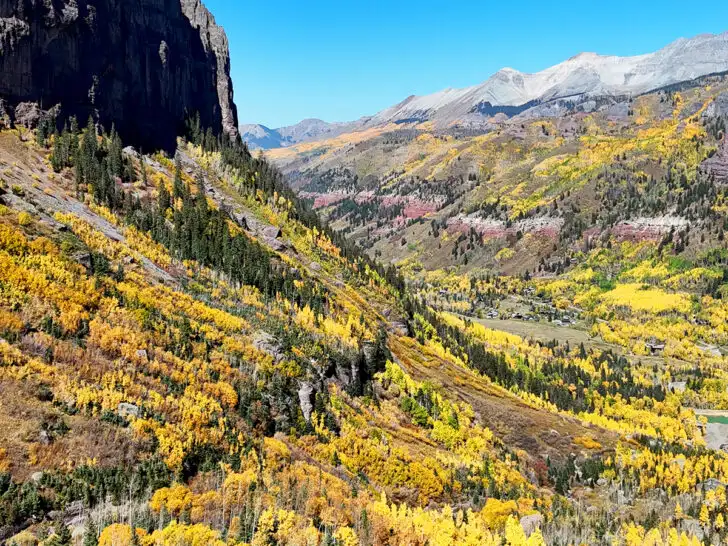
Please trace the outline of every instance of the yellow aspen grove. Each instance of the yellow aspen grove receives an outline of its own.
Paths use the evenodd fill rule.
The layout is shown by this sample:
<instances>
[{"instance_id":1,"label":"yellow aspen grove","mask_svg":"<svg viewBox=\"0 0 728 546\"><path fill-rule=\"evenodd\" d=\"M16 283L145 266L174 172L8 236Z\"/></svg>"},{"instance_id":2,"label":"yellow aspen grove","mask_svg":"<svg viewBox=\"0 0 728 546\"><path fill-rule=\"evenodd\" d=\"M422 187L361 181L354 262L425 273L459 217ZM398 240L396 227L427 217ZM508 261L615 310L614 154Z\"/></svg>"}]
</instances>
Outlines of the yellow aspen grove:
<instances>
[{"instance_id":1,"label":"yellow aspen grove","mask_svg":"<svg viewBox=\"0 0 728 546\"><path fill-rule=\"evenodd\" d=\"M663 53L625 60L582 54L543 75L506 71L482 85L498 87L498 94L449 91L433 98L415 98L361 123L281 131L278 148L255 152L235 133L224 38L206 9L199 8L193 26L167 3L150 17L148 3L137 2L112 22L106 0L97 0L98 9L57 12L26 2L3 15L0 65L31 67L37 53L29 43L45 44L56 65L86 67L88 51L119 59L114 31L121 23L130 46L147 68L113 66L119 90L134 73L143 92L163 64L175 78L175 96L138 101L147 129L135 132L133 107L119 120L104 70L91 90L63 89L64 108L52 108L53 89L30 89L49 104L18 103L0 96L0 482L0 535L9 546L477 546L614 545L689 546L726 541L728 384L728 43L723 35L682 40ZM51 66L48 78L26 78L32 87L57 85ZM185 51L199 31L207 55ZM164 150L148 148L157 131L168 133ZM523 97L490 105L474 95ZM255 128L245 134L252 147L268 130ZM72 112L94 112L89 119L75 119Z\"/></svg>"}]
</instances>

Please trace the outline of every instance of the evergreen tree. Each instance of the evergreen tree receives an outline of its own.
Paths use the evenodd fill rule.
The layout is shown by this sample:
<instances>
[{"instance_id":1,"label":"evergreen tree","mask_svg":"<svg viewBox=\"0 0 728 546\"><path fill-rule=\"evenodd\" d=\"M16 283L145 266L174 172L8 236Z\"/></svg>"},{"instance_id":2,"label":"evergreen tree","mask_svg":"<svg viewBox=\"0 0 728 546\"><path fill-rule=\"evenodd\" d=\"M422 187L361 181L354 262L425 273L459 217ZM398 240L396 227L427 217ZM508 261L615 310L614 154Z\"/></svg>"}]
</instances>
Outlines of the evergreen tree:
<instances>
[{"instance_id":1,"label":"evergreen tree","mask_svg":"<svg viewBox=\"0 0 728 546\"><path fill-rule=\"evenodd\" d=\"M197 146L203 145L203 140L204 136L202 132L199 112L196 112L194 116L188 121L188 131L190 142Z\"/></svg>"},{"instance_id":2,"label":"evergreen tree","mask_svg":"<svg viewBox=\"0 0 728 546\"><path fill-rule=\"evenodd\" d=\"M56 132L54 136L54 148L50 159L53 170L57 173L61 171L66 166L67 160L67 153L64 149L64 145L65 139L62 134Z\"/></svg>"},{"instance_id":3,"label":"evergreen tree","mask_svg":"<svg viewBox=\"0 0 728 546\"><path fill-rule=\"evenodd\" d=\"M171 200L170 195L165 183L162 181L159 185L157 203L158 210L161 216L164 217L165 213L171 206Z\"/></svg>"},{"instance_id":4,"label":"evergreen tree","mask_svg":"<svg viewBox=\"0 0 728 546\"><path fill-rule=\"evenodd\" d=\"M173 197L175 201L178 199L184 199L186 195L187 188L183 181L181 173L181 161L178 155L175 160L175 169L173 187Z\"/></svg>"},{"instance_id":5,"label":"evergreen tree","mask_svg":"<svg viewBox=\"0 0 728 546\"><path fill-rule=\"evenodd\" d=\"M72 535L70 530L62 521L58 521L55 527L55 533L52 538L48 542L48 546L70 546L72 542Z\"/></svg>"},{"instance_id":6,"label":"evergreen tree","mask_svg":"<svg viewBox=\"0 0 728 546\"><path fill-rule=\"evenodd\" d=\"M77 118L74 116L70 118L69 145L69 152L70 160L74 165L78 157L79 147L79 134L80 132L78 123Z\"/></svg>"},{"instance_id":7,"label":"evergreen tree","mask_svg":"<svg viewBox=\"0 0 728 546\"><path fill-rule=\"evenodd\" d=\"M143 154L142 156L141 154L140 165L142 179L141 180L145 188L148 186L148 177L146 164L146 160ZM165 191L167 191L166 188L165 186Z\"/></svg>"},{"instance_id":8,"label":"evergreen tree","mask_svg":"<svg viewBox=\"0 0 728 546\"><path fill-rule=\"evenodd\" d=\"M123 146L120 138L114 127L112 125L108 156L108 163L110 174L114 177L123 178L124 171L123 150Z\"/></svg>"},{"instance_id":9,"label":"evergreen tree","mask_svg":"<svg viewBox=\"0 0 728 546\"><path fill-rule=\"evenodd\" d=\"M98 182L101 172L100 164L97 157L98 151L98 145L96 128L92 117L89 117L87 126L82 136L78 160L76 166L76 177L77 193L81 193L86 190L87 185Z\"/></svg>"},{"instance_id":10,"label":"evergreen tree","mask_svg":"<svg viewBox=\"0 0 728 546\"><path fill-rule=\"evenodd\" d=\"M98 546L98 532L96 527L93 521L89 517L89 521L86 527L83 540L83 546Z\"/></svg>"},{"instance_id":11,"label":"evergreen tree","mask_svg":"<svg viewBox=\"0 0 728 546\"><path fill-rule=\"evenodd\" d=\"M36 131L36 141L38 145L45 148L50 131L50 124L48 119L46 115L42 114L39 120L38 125Z\"/></svg>"}]
</instances>

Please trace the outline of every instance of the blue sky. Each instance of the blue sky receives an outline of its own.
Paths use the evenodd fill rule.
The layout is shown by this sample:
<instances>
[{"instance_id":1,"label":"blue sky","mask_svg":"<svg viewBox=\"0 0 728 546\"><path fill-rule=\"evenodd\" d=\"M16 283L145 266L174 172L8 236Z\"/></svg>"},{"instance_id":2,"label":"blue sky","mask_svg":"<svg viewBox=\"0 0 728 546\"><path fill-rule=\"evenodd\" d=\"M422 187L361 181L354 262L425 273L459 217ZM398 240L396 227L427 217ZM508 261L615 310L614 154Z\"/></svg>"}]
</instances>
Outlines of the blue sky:
<instances>
[{"instance_id":1,"label":"blue sky","mask_svg":"<svg viewBox=\"0 0 728 546\"><path fill-rule=\"evenodd\" d=\"M225 28L230 39L235 96L241 122L261 123L274 128L314 116L328 121L346 121L373 114L414 94L425 94L449 87L463 87L481 82L505 65L526 72L538 71L584 51L621 55L649 53L682 36L728 31L728 1L619 0L603 1L498 1L477 0L433 1L370 0L366 2L339 0L206 0L206 4Z\"/></svg>"}]
</instances>

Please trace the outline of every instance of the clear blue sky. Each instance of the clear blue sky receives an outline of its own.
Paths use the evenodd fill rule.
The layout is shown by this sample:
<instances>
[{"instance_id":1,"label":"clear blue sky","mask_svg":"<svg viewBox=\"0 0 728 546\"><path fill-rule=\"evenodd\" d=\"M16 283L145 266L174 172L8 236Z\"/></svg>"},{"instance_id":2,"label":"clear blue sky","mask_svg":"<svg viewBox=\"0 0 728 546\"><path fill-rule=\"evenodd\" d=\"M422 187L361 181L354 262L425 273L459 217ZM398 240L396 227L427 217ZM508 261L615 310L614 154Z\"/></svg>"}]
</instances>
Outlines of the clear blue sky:
<instances>
[{"instance_id":1,"label":"clear blue sky","mask_svg":"<svg viewBox=\"0 0 728 546\"><path fill-rule=\"evenodd\" d=\"M449 87L461 87L480 83L504 65L526 72L539 71L585 50L621 56L651 52L680 37L728 31L728 2L717 0L706 1L640 0L497 1L479 0L434 1L370 0L366 2L338 0L204 0L219 22L225 27L230 40L235 97L241 123L256 122L274 128L314 116L329 121L346 121L377 112L413 94L425 94Z\"/></svg>"}]
</instances>

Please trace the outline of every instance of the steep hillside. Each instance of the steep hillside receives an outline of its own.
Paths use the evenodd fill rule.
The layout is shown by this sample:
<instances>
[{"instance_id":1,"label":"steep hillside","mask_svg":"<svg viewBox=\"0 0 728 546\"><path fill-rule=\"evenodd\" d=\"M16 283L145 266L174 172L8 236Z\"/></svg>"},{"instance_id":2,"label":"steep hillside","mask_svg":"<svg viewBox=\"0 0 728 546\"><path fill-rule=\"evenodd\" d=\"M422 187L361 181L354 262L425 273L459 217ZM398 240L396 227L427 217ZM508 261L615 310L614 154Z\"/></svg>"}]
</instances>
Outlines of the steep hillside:
<instances>
[{"instance_id":1,"label":"steep hillside","mask_svg":"<svg viewBox=\"0 0 728 546\"><path fill-rule=\"evenodd\" d=\"M506 273L544 275L564 270L579 252L606 243L612 235L619 240L657 240L678 235L684 242L678 249L691 255L705 248L705 241L721 237L727 221L723 210L725 100L728 83L720 75L616 103L609 100L590 113L570 110L547 116L527 112L511 118L492 117L490 131L479 135L456 130L438 132L430 124L390 125L284 149L268 151L266 155L288 173L296 190L337 227L376 257L429 270L457 265L467 271L482 267Z\"/></svg>"},{"instance_id":2,"label":"steep hillside","mask_svg":"<svg viewBox=\"0 0 728 546\"><path fill-rule=\"evenodd\" d=\"M78 124L74 109L45 111L10 92L0 123L0 542L9 546L369 546L625 544L719 544L728 540L728 455L724 444L728 402L728 252L725 241L728 83L718 74L630 99L611 96L575 104L553 102L522 112L478 112L489 119L485 134L413 120L336 127L316 120L277 132L251 127L261 138L277 138L295 145L268 153L293 177L289 178L236 139L225 36L199 1L4 3L0 0L0 65L11 69L7 85L23 87L28 70L40 81L28 88L45 109L64 92L89 122ZM127 88L144 67L152 69L143 89ZM128 142L165 148L167 152L141 153ZM690 48L714 47L721 38L700 38ZM140 102L135 112L121 99L127 95ZM81 96L90 74L94 93ZM648 75L645 59L631 61Z\"/></svg>"},{"instance_id":3,"label":"steep hillside","mask_svg":"<svg viewBox=\"0 0 728 546\"><path fill-rule=\"evenodd\" d=\"M96 138L92 125L80 134L62 133L44 148L24 129L0 132L0 168L3 204L0 213L1 427L8 432L1 446L0 511L3 537L21 545L55 529L54 541L71 531L90 543L130 545L132 522L142 544L262 544L273 539L284 544L427 544L449 537L459 543L500 544L505 535L512 544L538 544L563 540L594 541L607 509L591 487L635 504L610 516L610 533L646 532L623 527L630 518L647 521L651 516L648 489L628 486L633 466L621 454L632 449L650 451L641 435L658 436L675 450L685 443L704 444L693 415L675 397L629 376L623 361L603 349L534 344L456 320L402 293L397 278L334 243L279 183L277 175L242 149L228 144L180 144L176 160L123 151L117 136ZM699 500L699 484L694 480L679 499L687 511ZM690 466L708 457L714 467L724 459L716 453L686 451ZM615 386L598 394L599 368ZM664 518L674 511L674 496L659 510ZM577 384L589 395L573 397Z\"/></svg>"}]
</instances>

